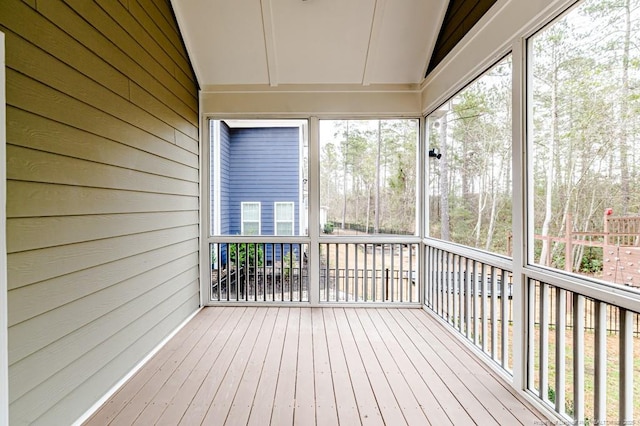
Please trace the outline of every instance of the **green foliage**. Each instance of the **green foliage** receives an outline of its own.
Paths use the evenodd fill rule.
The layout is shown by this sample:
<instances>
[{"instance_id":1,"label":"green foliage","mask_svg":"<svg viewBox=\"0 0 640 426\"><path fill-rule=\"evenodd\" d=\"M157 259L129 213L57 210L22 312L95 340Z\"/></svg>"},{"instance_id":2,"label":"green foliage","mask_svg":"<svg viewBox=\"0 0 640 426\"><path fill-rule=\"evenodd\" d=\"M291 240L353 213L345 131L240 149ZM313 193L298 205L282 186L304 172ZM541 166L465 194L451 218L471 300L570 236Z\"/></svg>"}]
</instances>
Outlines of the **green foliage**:
<instances>
[{"instance_id":1,"label":"green foliage","mask_svg":"<svg viewBox=\"0 0 640 426\"><path fill-rule=\"evenodd\" d=\"M292 270L298 267L297 259L295 254L291 249L282 257L283 274L285 278L289 278L291 276Z\"/></svg>"},{"instance_id":2,"label":"green foliage","mask_svg":"<svg viewBox=\"0 0 640 426\"><path fill-rule=\"evenodd\" d=\"M323 231L326 234L332 234L334 230L334 223L332 222L326 222L324 226Z\"/></svg>"},{"instance_id":3,"label":"green foliage","mask_svg":"<svg viewBox=\"0 0 640 426\"><path fill-rule=\"evenodd\" d=\"M263 244L247 243L233 243L229 245L229 256L230 262L238 268L242 268L246 266L250 267L263 266Z\"/></svg>"},{"instance_id":4,"label":"green foliage","mask_svg":"<svg viewBox=\"0 0 640 426\"><path fill-rule=\"evenodd\" d=\"M585 252L582 257L580 267L580 272L587 273L591 274L601 272L603 269L603 251L602 247L589 247Z\"/></svg>"}]
</instances>

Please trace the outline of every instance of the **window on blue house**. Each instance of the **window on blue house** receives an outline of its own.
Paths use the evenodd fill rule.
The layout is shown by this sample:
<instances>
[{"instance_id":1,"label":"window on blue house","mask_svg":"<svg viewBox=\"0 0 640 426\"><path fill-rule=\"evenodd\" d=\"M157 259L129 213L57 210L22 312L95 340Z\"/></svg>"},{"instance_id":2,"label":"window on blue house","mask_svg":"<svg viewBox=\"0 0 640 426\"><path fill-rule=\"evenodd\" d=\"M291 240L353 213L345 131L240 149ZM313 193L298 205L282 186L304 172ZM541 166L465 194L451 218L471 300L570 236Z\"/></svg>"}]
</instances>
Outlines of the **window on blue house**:
<instances>
[{"instance_id":1,"label":"window on blue house","mask_svg":"<svg viewBox=\"0 0 640 426\"><path fill-rule=\"evenodd\" d=\"M236 120L210 120L210 232L210 236L244 235L259 234L263 236L305 234L307 229L308 169L308 122L304 120ZM260 203L259 212L246 210L254 207L242 207L245 202ZM285 211L276 212L276 203L290 202ZM283 218L281 223L276 221L276 214Z\"/></svg>"},{"instance_id":2,"label":"window on blue house","mask_svg":"<svg viewBox=\"0 0 640 426\"><path fill-rule=\"evenodd\" d=\"M285 235L289 236L294 235L294 202L276 202L274 206L275 218L275 235Z\"/></svg>"},{"instance_id":3,"label":"window on blue house","mask_svg":"<svg viewBox=\"0 0 640 426\"><path fill-rule=\"evenodd\" d=\"M260 235L260 228L261 220L260 222L261 213L260 202L241 202L242 230L242 235Z\"/></svg>"}]
</instances>

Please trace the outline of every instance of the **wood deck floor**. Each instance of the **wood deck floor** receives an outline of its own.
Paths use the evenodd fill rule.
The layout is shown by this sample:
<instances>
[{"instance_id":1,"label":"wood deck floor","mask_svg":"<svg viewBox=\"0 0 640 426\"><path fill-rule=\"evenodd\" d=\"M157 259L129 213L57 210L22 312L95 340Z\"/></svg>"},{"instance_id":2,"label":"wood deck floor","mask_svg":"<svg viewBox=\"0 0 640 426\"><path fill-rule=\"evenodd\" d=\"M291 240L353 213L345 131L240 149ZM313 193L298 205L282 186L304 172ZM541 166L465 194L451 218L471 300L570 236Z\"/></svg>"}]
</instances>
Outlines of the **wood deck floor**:
<instances>
[{"instance_id":1,"label":"wood deck floor","mask_svg":"<svg viewBox=\"0 0 640 426\"><path fill-rule=\"evenodd\" d=\"M279 308L226 307L204 309L185 327L84 424L91 425L128 425L132 424L191 425L262 425L315 424L322 425L351 424L426 425L532 425L544 417L510 392L501 380L427 313L418 309L326 308Z\"/></svg>"}]
</instances>

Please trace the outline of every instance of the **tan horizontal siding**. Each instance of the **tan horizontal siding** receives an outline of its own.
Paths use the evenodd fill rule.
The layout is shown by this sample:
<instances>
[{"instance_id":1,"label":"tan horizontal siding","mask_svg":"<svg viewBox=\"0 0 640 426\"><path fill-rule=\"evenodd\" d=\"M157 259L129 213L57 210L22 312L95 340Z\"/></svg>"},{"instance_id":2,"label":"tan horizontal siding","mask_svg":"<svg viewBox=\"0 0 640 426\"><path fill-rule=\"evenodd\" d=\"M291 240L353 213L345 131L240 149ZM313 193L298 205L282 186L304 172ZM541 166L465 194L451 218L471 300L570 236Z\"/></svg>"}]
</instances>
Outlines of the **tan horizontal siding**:
<instances>
[{"instance_id":1,"label":"tan horizontal siding","mask_svg":"<svg viewBox=\"0 0 640 426\"><path fill-rule=\"evenodd\" d=\"M129 42L121 38L126 36L121 32L117 32L116 25L94 2L80 0L69 6L64 4L59 0L50 0L38 5L38 11L54 23L66 29L72 37L82 40L85 47L97 53L124 73L130 80L149 88L157 97L166 99L173 108L183 111L185 115L197 112L197 94L191 94L183 87L139 46L133 41ZM107 36L103 32L116 37L115 43ZM117 41L124 44L118 45Z\"/></svg>"},{"instance_id":2,"label":"tan horizontal siding","mask_svg":"<svg viewBox=\"0 0 640 426\"><path fill-rule=\"evenodd\" d=\"M198 199L190 195L177 195L163 194L62 185L17 181L7 181L7 217L31 217L82 214L128 213L137 212L190 210L198 210Z\"/></svg>"},{"instance_id":3,"label":"tan horizontal siding","mask_svg":"<svg viewBox=\"0 0 640 426\"><path fill-rule=\"evenodd\" d=\"M84 306L78 311L83 318L92 319L91 323L81 329L73 329L74 324L64 318L63 314L58 313L59 309L40 316L21 324L21 329L34 331L32 348L46 341L52 347L46 347L40 351L30 353L14 361L16 371L25 377L12 383L15 390L10 397L11 401L17 400L34 387L55 372L72 363L76 359L82 357L87 350L96 346L114 334L124 329L132 322L170 297L176 292L189 286L198 276L197 267L188 266L189 257L198 257L194 254L174 261L159 270L165 274L155 286L140 278L132 280L137 286L136 290L113 310L107 310L110 308L106 302L111 297L119 297L116 286L87 297L87 301L99 302L98 306L93 309ZM60 322L62 325L55 338L49 337L41 327L45 321ZM28 372L46 360L46 365L41 365L37 368L42 373L36 377L28 377ZM159 272L153 271L147 277L157 280ZM22 355L30 348L24 347L22 352L15 356ZM74 303L86 305L82 299ZM128 281L117 285L123 286L129 285ZM100 302L100 296L107 300Z\"/></svg>"},{"instance_id":4,"label":"tan horizontal siding","mask_svg":"<svg viewBox=\"0 0 640 426\"><path fill-rule=\"evenodd\" d=\"M24 265L19 268L8 267L8 289L10 290L70 273L76 270L84 269L115 261L160 247L178 243L193 238L198 227L196 224L187 226L147 232L100 240L90 241L62 246L9 254L8 257L12 265Z\"/></svg>"},{"instance_id":5,"label":"tan horizontal siding","mask_svg":"<svg viewBox=\"0 0 640 426\"><path fill-rule=\"evenodd\" d=\"M7 178L13 180L70 185L80 184L85 187L112 189L181 195L187 195L198 196L198 182L192 182L136 171L138 170L107 165L32 149L7 145L7 155L9 159L7 166L8 170ZM74 170L73 174L69 174L69 170Z\"/></svg>"},{"instance_id":6,"label":"tan horizontal siding","mask_svg":"<svg viewBox=\"0 0 640 426\"><path fill-rule=\"evenodd\" d=\"M31 7L18 0L7 0L0 2L0 16L11 17L2 21L8 46L13 41L20 38L43 50L60 61L69 64L83 74L107 87L112 91L126 97L128 93L129 79L121 71L110 62L84 47L81 41L73 37L62 30L35 10L35 5ZM7 57L21 53L16 49L7 49Z\"/></svg>"},{"instance_id":7,"label":"tan horizontal siding","mask_svg":"<svg viewBox=\"0 0 640 426\"><path fill-rule=\"evenodd\" d=\"M197 167L188 166L143 150L145 146L137 139L133 139L130 145L105 138L59 122L18 109L9 107L7 111L7 121L9 125L7 131L7 138L13 145L48 151L54 153L105 164L116 165L122 167L193 182L198 182L198 171ZM197 153L198 142L186 137L189 142L183 142L189 144L193 153Z\"/></svg>"},{"instance_id":8,"label":"tan horizontal siding","mask_svg":"<svg viewBox=\"0 0 640 426\"><path fill-rule=\"evenodd\" d=\"M191 77L192 71L191 66L187 57L182 50L179 39L178 40L178 47L172 44L168 36L162 31L160 26L154 22L147 11L137 2L131 2L130 7L128 11L136 22L127 27L130 35L139 42L142 40L147 40L152 44L149 48L157 52L157 57L164 57L168 58L166 69L170 72L173 72L174 77L188 90L192 93L197 90L197 86ZM128 15L125 7L110 0L97 0L101 7L110 15L119 19L123 16L126 20ZM174 31L178 28L171 28L173 34L178 34ZM166 22L165 18L162 22ZM147 46L143 41L143 45Z\"/></svg>"},{"instance_id":9,"label":"tan horizontal siding","mask_svg":"<svg viewBox=\"0 0 640 426\"><path fill-rule=\"evenodd\" d=\"M187 53L183 46L182 40L179 34L179 29L176 22L172 17L172 11L168 1L161 0L137 0L130 3L130 10L135 16L139 16L141 12L147 14L164 35L174 47L178 53L187 59Z\"/></svg>"},{"instance_id":10,"label":"tan horizontal siding","mask_svg":"<svg viewBox=\"0 0 640 426\"><path fill-rule=\"evenodd\" d=\"M17 307L9 312L8 322L11 326L19 323L121 282L126 281L154 270L186 254L197 252L198 248L198 241L194 239L134 255L118 261L118 269L114 269L111 263L103 264L25 286L9 291L8 296L9 303L13 303ZM79 282L85 283L80 287L75 284Z\"/></svg>"},{"instance_id":11,"label":"tan horizontal siding","mask_svg":"<svg viewBox=\"0 0 640 426\"><path fill-rule=\"evenodd\" d=\"M33 424L47 425L58 424L61 418L76 418L83 414L83 407L93 403L103 395L95 390L116 375L122 376L129 372L128 366L139 361L139 352L148 351L148 347L155 344L174 329L176 324L193 312L192 306L198 302L197 281L193 281L190 286L172 295L171 299L154 307L137 321L131 324L111 341L90 351L85 359L76 360L73 366L69 366L13 404L16 408L27 412L25 418L30 421L40 413L40 418L34 420ZM61 399L55 404L51 404L51 400ZM131 341L135 335L135 340Z\"/></svg>"},{"instance_id":12,"label":"tan horizontal siding","mask_svg":"<svg viewBox=\"0 0 640 426\"><path fill-rule=\"evenodd\" d=\"M168 212L131 213L119 214L101 214L86 216L58 216L34 218L14 218L8 220L8 252L12 253L58 246L122 236L134 233L150 232L154 230L174 228L180 226L198 224L198 211L173 211Z\"/></svg>"},{"instance_id":13,"label":"tan horizontal siding","mask_svg":"<svg viewBox=\"0 0 640 426\"><path fill-rule=\"evenodd\" d=\"M157 136L123 121L107 112L89 106L85 103L14 71L7 69L7 100L14 96L17 100L10 105L95 134L127 144L136 144L140 149L184 164L193 167L198 167L198 156L162 139Z\"/></svg>"},{"instance_id":14,"label":"tan horizontal siding","mask_svg":"<svg viewBox=\"0 0 640 426\"><path fill-rule=\"evenodd\" d=\"M6 33L7 121L7 213L10 415L11 424L69 424L76 420L199 306L199 152L198 87L168 1L55 0L39 1L3 0L0 4L0 30Z\"/></svg>"}]
</instances>

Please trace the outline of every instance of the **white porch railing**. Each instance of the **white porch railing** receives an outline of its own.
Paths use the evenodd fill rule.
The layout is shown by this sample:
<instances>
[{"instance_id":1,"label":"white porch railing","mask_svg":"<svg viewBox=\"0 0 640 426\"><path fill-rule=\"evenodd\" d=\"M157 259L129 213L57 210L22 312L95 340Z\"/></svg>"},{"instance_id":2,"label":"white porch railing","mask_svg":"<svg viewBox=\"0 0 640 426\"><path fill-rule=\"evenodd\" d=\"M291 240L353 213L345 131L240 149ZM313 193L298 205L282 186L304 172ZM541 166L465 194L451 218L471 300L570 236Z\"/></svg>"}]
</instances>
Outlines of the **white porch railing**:
<instances>
[{"instance_id":1,"label":"white porch railing","mask_svg":"<svg viewBox=\"0 0 640 426\"><path fill-rule=\"evenodd\" d=\"M465 339L485 354L499 368L512 377L525 377L524 386L527 392L568 424L635 424L640 414L640 361L634 359L634 353L640 353L640 294L633 289L600 285L576 278L532 268L525 268L524 312L515 312L513 302L514 291L511 260L464 247L438 242L433 246L427 244L425 254L427 263L425 305ZM512 338L518 329L525 330L525 348L522 363L513 363ZM524 371L513 371L514 365L523 365Z\"/></svg>"},{"instance_id":2,"label":"white porch railing","mask_svg":"<svg viewBox=\"0 0 640 426\"><path fill-rule=\"evenodd\" d=\"M215 243L209 243L211 258L211 277L209 289L209 302L214 303L226 302L279 303L285 302L312 303L314 294L316 303L349 304L377 303L420 306L422 293L419 283L419 239L415 237L405 237L371 236L340 238L325 238L317 244L316 250L310 250L313 244L303 237L297 237L290 240L279 238L242 236L225 239L217 238ZM313 276L309 274L311 270L319 271Z\"/></svg>"},{"instance_id":3,"label":"white porch railing","mask_svg":"<svg viewBox=\"0 0 640 426\"><path fill-rule=\"evenodd\" d=\"M308 250L308 244L297 242L252 242L241 241L210 244L211 262L210 300L214 302L309 302Z\"/></svg>"},{"instance_id":4,"label":"white porch railing","mask_svg":"<svg viewBox=\"0 0 640 426\"><path fill-rule=\"evenodd\" d=\"M287 241L265 237L253 239L245 237L210 244L212 261L210 295L211 303L281 303L314 304L314 291L316 304L393 305L417 306L421 302L480 352L508 377L524 379L523 390L545 407L555 412L562 421L593 424L630 424L640 412L640 391L636 390L640 381L640 362L634 360L634 353L640 353L640 294L632 289L602 285L537 268L524 268L523 277L514 277L511 259L444 242L419 242L414 238L322 238L314 250L308 240L297 238ZM515 296L522 296L523 308L516 311ZM524 350L514 351L514 340L524 342ZM515 294L521 288L526 290L524 295Z\"/></svg>"},{"instance_id":5,"label":"white porch railing","mask_svg":"<svg viewBox=\"0 0 640 426\"><path fill-rule=\"evenodd\" d=\"M545 281L529 278L527 284L527 328L528 332L527 371L527 389L565 418L592 424L632 424L638 421L638 412L634 415L634 406L640 406L640 393L634 390L634 381L638 385L640 378L640 363L634 360L634 345L637 352L640 348L640 302L635 303L635 309L630 309L587 295L589 288L582 292L569 290L558 285L550 285Z\"/></svg>"},{"instance_id":6,"label":"white porch railing","mask_svg":"<svg viewBox=\"0 0 640 426\"><path fill-rule=\"evenodd\" d=\"M379 240L369 237L335 242L320 243L320 302L345 303L349 302L362 303L370 302L389 303L409 303L418 304L420 300L420 287L418 282L419 250L419 243L405 239L387 240Z\"/></svg>"},{"instance_id":7,"label":"white porch railing","mask_svg":"<svg viewBox=\"0 0 640 426\"><path fill-rule=\"evenodd\" d=\"M508 374L512 374L512 356L511 345L513 329L513 312L512 297L513 293L512 274L509 268L509 263L506 259L497 257L493 258L485 254L482 261L479 255L473 256L428 246L426 250L427 262L426 285L426 306L438 315L459 333L484 353Z\"/></svg>"}]
</instances>

